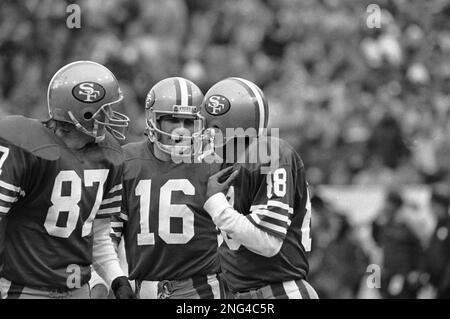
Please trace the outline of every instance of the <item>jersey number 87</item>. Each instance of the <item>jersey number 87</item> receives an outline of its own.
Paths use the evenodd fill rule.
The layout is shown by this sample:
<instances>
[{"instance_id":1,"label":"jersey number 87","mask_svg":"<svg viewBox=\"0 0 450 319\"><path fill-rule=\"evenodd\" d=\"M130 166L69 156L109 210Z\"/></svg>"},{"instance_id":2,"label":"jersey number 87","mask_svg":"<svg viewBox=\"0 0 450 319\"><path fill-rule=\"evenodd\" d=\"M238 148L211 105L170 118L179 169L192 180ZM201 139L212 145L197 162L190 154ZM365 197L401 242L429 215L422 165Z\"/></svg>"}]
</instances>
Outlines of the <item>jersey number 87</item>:
<instances>
[{"instance_id":1,"label":"jersey number 87","mask_svg":"<svg viewBox=\"0 0 450 319\"><path fill-rule=\"evenodd\" d=\"M5 161L9 154L9 148L5 147L0 145L0 176L2 172L2 167Z\"/></svg>"},{"instance_id":2,"label":"jersey number 87","mask_svg":"<svg viewBox=\"0 0 450 319\"><path fill-rule=\"evenodd\" d=\"M81 179L75 171L71 170L65 170L59 172L56 177L51 197L51 201L53 205L49 208L44 225L45 228L50 235L62 238L68 238L72 234L76 227L80 212L80 206L78 205L81 199L82 193ZM86 187L93 187L94 183L98 183L96 198L89 217L84 221L82 229L82 238L91 234L93 221L102 201L104 184L105 184L109 171L108 169L97 169L95 170L84 170L84 182ZM68 212L67 221L66 226L58 226L57 223L61 212ZM70 183L70 195L62 195L62 191L63 183Z\"/></svg>"}]
</instances>

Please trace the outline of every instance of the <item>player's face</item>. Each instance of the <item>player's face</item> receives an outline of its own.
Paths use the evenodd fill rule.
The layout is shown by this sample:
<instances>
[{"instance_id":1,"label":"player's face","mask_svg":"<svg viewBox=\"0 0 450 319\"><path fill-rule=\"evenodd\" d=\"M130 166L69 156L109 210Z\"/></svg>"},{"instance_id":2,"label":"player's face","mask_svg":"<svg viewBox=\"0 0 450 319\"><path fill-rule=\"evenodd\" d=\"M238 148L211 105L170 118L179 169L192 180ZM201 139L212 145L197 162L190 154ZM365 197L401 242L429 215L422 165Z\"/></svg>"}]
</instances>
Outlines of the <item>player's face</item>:
<instances>
[{"instance_id":1,"label":"player's face","mask_svg":"<svg viewBox=\"0 0 450 319\"><path fill-rule=\"evenodd\" d=\"M76 128L73 124L62 122L56 122L55 134L62 139L65 144L71 149L75 149L75 150L83 148L87 144L94 141L94 138L83 133Z\"/></svg>"},{"instance_id":2,"label":"player's face","mask_svg":"<svg viewBox=\"0 0 450 319\"><path fill-rule=\"evenodd\" d=\"M160 129L165 132L175 135L171 137L172 136L162 135L160 138L160 143L167 145L182 146L191 145L191 139L182 138L183 136L187 137L192 135L194 131L194 119L176 118L169 116L165 116L160 119Z\"/></svg>"}]
</instances>

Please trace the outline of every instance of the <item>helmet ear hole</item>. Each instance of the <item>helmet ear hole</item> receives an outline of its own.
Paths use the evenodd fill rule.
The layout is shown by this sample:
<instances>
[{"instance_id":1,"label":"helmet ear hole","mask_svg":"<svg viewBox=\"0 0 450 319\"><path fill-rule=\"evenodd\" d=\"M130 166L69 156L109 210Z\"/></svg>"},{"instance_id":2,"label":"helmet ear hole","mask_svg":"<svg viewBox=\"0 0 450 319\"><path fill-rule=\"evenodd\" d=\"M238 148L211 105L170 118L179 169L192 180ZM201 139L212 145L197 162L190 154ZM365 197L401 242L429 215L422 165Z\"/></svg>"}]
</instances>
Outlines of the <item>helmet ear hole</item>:
<instances>
[{"instance_id":1,"label":"helmet ear hole","mask_svg":"<svg viewBox=\"0 0 450 319\"><path fill-rule=\"evenodd\" d=\"M91 120L93 116L93 113L89 111L88 111L84 113L83 116L85 120Z\"/></svg>"}]
</instances>

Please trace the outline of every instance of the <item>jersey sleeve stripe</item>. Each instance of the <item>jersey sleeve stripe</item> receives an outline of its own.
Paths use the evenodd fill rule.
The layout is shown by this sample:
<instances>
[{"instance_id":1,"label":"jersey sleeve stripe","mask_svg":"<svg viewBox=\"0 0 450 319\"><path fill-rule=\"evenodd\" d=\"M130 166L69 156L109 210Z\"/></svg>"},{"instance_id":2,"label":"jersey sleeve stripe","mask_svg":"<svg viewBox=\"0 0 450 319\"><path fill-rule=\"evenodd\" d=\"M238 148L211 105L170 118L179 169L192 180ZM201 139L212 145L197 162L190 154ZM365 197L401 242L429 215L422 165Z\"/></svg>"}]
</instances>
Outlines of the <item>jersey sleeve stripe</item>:
<instances>
[{"instance_id":1,"label":"jersey sleeve stripe","mask_svg":"<svg viewBox=\"0 0 450 319\"><path fill-rule=\"evenodd\" d=\"M249 220L251 222L256 226L274 235L283 239L285 238L287 232L286 228L262 221L258 216L253 214L246 215L246 216Z\"/></svg>"},{"instance_id":2,"label":"jersey sleeve stripe","mask_svg":"<svg viewBox=\"0 0 450 319\"><path fill-rule=\"evenodd\" d=\"M107 205L101 205L99 209L101 211L109 209L119 208L121 207L121 203L119 202L114 202L116 203L112 203Z\"/></svg>"},{"instance_id":3,"label":"jersey sleeve stripe","mask_svg":"<svg viewBox=\"0 0 450 319\"><path fill-rule=\"evenodd\" d=\"M0 194L0 200L1 200L5 202L13 203L17 201L17 197L8 196L1 193Z\"/></svg>"},{"instance_id":4,"label":"jersey sleeve stripe","mask_svg":"<svg viewBox=\"0 0 450 319\"><path fill-rule=\"evenodd\" d=\"M21 188L5 182L0 180L0 187L4 188L11 191L19 193L20 191L21 193Z\"/></svg>"},{"instance_id":5,"label":"jersey sleeve stripe","mask_svg":"<svg viewBox=\"0 0 450 319\"><path fill-rule=\"evenodd\" d=\"M111 227L110 236L113 240L117 240L118 238L119 242L124 228L124 223L119 215L113 215L111 219Z\"/></svg>"},{"instance_id":6,"label":"jersey sleeve stripe","mask_svg":"<svg viewBox=\"0 0 450 319\"><path fill-rule=\"evenodd\" d=\"M270 208L269 209L267 205L255 205L250 208L250 212L263 211L269 211L269 212L283 216L284 216L288 219L290 219L292 218L291 214L287 211L283 209L277 207L273 207L273 206ZM278 217L281 218L283 217Z\"/></svg>"},{"instance_id":7,"label":"jersey sleeve stripe","mask_svg":"<svg viewBox=\"0 0 450 319\"><path fill-rule=\"evenodd\" d=\"M252 205L250 208L250 212L255 211L253 210L266 209L267 207L267 205L265 204L262 204L258 205Z\"/></svg>"},{"instance_id":8,"label":"jersey sleeve stripe","mask_svg":"<svg viewBox=\"0 0 450 319\"><path fill-rule=\"evenodd\" d=\"M255 214L260 220L270 224L272 224L278 227L282 227L287 230L288 226L289 228L290 223L278 220L279 219L274 219L270 217L263 215Z\"/></svg>"},{"instance_id":9,"label":"jersey sleeve stripe","mask_svg":"<svg viewBox=\"0 0 450 319\"><path fill-rule=\"evenodd\" d=\"M250 211L252 211L260 209L268 209L270 206L279 208L283 209L289 213L289 214L293 214L293 208L289 207L289 205L283 203L278 201L270 200L266 203L268 204L263 204L253 205L250 207Z\"/></svg>"},{"instance_id":10,"label":"jersey sleeve stripe","mask_svg":"<svg viewBox=\"0 0 450 319\"><path fill-rule=\"evenodd\" d=\"M10 208L11 207L8 207L0 206L0 213L3 213L5 215L9 212Z\"/></svg>"},{"instance_id":11,"label":"jersey sleeve stripe","mask_svg":"<svg viewBox=\"0 0 450 319\"><path fill-rule=\"evenodd\" d=\"M118 195L111 198L105 199L104 199L101 204L102 205L106 205L116 202L121 202L122 200L122 196L120 195Z\"/></svg>"},{"instance_id":12,"label":"jersey sleeve stripe","mask_svg":"<svg viewBox=\"0 0 450 319\"><path fill-rule=\"evenodd\" d=\"M120 190L122 190L123 185L121 184L119 184L117 185L112 188L111 189L109 192L111 194L116 192Z\"/></svg>"},{"instance_id":13,"label":"jersey sleeve stripe","mask_svg":"<svg viewBox=\"0 0 450 319\"><path fill-rule=\"evenodd\" d=\"M114 207L112 208L107 208L98 210L97 215L108 215L113 214L120 213L121 210L120 207Z\"/></svg>"},{"instance_id":14,"label":"jersey sleeve stripe","mask_svg":"<svg viewBox=\"0 0 450 319\"><path fill-rule=\"evenodd\" d=\"M255 210L254 213L256 213L258 215L265 216L278 221L286 223L289 226L291 222L291 221L288 216L281 214L277 212L270 211L265 209L261 210Z\"/></svg>"},{"instance_id":15,"label":"jersey sleeve stripe","mask_svg":"<svg viewBox=\"0 0 450 319\"><path fill-rule=\"evenodd\" d=\"M13 204L13 202L8 202L1 200L0 201L0 212L2 212L6 214L9 211Z\"/></svg>"},{"instance_id":16,"label":"jersey sleeve stripe","mask_svg":"<svg viewBox=\"0 0 450 319\"><path fill-rule=\"evenodd\" d=\"M293 208L292 208L287 204L283 203L279 201L273 200L268 200L267 203L267 207L272 206L276 207L281 208L287 211L291 214L293 214Z\"/></svg>"}]
</instances>

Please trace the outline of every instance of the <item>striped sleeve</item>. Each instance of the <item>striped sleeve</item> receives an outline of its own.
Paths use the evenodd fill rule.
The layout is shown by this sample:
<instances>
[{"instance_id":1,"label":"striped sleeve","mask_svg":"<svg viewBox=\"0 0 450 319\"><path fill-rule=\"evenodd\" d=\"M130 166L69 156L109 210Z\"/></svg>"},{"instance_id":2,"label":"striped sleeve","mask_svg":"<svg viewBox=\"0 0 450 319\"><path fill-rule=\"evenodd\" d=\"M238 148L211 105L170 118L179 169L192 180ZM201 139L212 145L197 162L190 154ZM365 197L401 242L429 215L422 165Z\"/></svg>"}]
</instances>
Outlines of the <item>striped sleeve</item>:
<instances>
[{"instance_id":1,"label":"striped sleeve","mask_svg":"<svg viewBox=\"0 0 450 319\"><path fill-rule=\"evenodd\" d=\"M21 188L12 184L8 183L1 179L0 180L0 217L4 217L9 211L12 206L19 198L19 196L22 192Z\"/></svg>"},{"instance_id":2,"label":"striped sleeve","mask_svg":"<svg viewBox=\"0 0 450 319\"><path fill-rule=\"evenodd\" d=\"M96 218L109 218L114 215L120 214L120 209L122 198L122 184L117 184L105 195L103 200L97 213Z\"/></svg>"},{"instance_id":3,"label":"striped sleeve","mask_svg":"<svg viewBox=\"0 0 450 319\"><path fill-rule=\"evenodd\" d=\"M107 185L109 186L105 191L101 204L95 218L109 218L115 215L119 215L121 209L122 199L123 183L122 185L123 177L123 164L113 168L113 170L109 173Z\"/></svg>"},{"instance_id":4,"label":"striped sleeve","mask_svg":"<svg viewBox=\"0 0 450 319\"><path fill-rule=\"evenodd\" d=\"M120 243L123 233L125 227L128 219L127 215L121 212L120 215L116 215L112 217L111 222L111 231L110 236L114 242L118 245Z\"/></svg>"},{"instance_id":5,"label":"striped sleeve","mask_svg":"<svg viewBox=\"0 0 450 319\"><path fill-rule=\"evenodd\" d=\"M119 214L118 215L114 215L111 220L111 231L110 235L113 241L118 245L120 243L123 233L128 221L128 215L126 207L126 200L123 200L121 206L121 210ZM122 194L125 194L125 189L124 191L123 189ZM125 195L122 196L124 196L126 199Z\"/></svg>"},{"instance_id":6,"label":"striped sleeve","mask_svg":"<svg viewBox=\"0 0 450 319\"><path fill-rule=\"evenodd\" d=\"M14 203L18 201L20 196L26 195L22 188L23 177L26 166L27 155L23 150L19 149L12 145L9 145L4 141L0 139L0 217L3 217L7 215Z\"/></svg>"},{"instance_id":7,"label":"striped sleeve","mask_svg":"<svg viewBox=\"0 0 450 319\"><path fill-rule=\"evenodd\" d=\"M116 185L107 192L103 199L99 209L97 213L96 218L109 218L112 216L120 214L122 198L122 183Z\"/></svg>"},{"instance_id":8,"label":"striped sleeve","mask_svg":"<svg viewBox=\"0 0 450 319\"><path fill-rule=\"evenodd\" d=\"M260 229L269 233L283 240L286 236L288 228L291 224L294 212L293 208L295 195L295 185L294 181L295 177L292 172L291 168L288 166L279 168L264 176L264 180L260 178L259 187L250 209L250 213L246 215L250 222Z\"/></svg>"}]
</instances>

